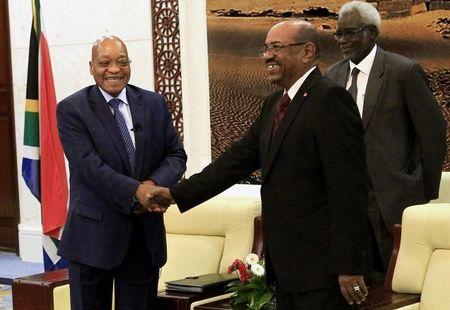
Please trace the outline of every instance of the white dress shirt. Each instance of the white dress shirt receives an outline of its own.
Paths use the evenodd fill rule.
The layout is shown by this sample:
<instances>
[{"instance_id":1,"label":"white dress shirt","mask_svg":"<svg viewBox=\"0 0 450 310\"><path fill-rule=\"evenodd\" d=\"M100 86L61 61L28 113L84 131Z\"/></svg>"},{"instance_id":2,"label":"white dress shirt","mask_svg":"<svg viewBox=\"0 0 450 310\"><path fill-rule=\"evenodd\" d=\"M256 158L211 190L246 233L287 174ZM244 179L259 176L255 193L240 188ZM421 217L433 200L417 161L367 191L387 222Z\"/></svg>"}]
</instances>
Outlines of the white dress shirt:
<instances>
[{"instance_id":1,"label":"white dress shirt","mask_svg":"<svg viewBox=\"0 0 450 310\"><path fill-rule=\"evenodd\" d=\"M287 92L290 99L292 100L295 96L302 85L306 79L310 74L316 67L317 66L315 66L310 69L304 74L291 86ZM286 93L286 90L285 89L284 94Z\"/></svg>"},{"instance_id":2,"label":"white dress shirt","mask_svg":"<svg viewBox=\"0 0 450 310\"><path fill-rule=\"evenodd\" d=\"M349 75L347 79L347 83L346 87L347 91L351 85L351 73L354 67L359 69L359 73L357 77L357 96L356 103L361 117L362 117L363 111L364 100L368 81L370 72L373 65L377 49L377 45L375 45L369 54L357 65L350 61L349 62L350 66Z\"/></svg>"}]
</instances>

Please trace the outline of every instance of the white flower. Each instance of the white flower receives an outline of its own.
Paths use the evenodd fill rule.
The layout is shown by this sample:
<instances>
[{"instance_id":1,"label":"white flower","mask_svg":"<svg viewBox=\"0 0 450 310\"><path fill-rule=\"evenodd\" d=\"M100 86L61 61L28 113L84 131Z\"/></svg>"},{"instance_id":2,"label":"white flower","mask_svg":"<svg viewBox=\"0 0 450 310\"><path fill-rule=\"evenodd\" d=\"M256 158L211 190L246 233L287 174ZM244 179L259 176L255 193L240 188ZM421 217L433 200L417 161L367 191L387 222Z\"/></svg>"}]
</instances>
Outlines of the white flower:
<instances>
[{"instance_id":1,"label":"white flower","mask_svg":"<svg viewBox=\"0 0 450 310\"><path fill-rule=\"evenodd\" d=\"M256 263L252 265L251 266L251 271L254 275L259 276L263 276L265 272L264 267L263 267L260 265Z\"/></svg>"},{"instance_id":2,"label":"white flower","mask_svg":"<svg viewBox=\"0 0 450 310\"><path fill-rule=\"evenodd\" d=\"M255 253L251 253L249 254L244 258L244 262L249 265L252 265L258 263L259 259L258 255L254 254Z\"/></svg>"}]
</instances>

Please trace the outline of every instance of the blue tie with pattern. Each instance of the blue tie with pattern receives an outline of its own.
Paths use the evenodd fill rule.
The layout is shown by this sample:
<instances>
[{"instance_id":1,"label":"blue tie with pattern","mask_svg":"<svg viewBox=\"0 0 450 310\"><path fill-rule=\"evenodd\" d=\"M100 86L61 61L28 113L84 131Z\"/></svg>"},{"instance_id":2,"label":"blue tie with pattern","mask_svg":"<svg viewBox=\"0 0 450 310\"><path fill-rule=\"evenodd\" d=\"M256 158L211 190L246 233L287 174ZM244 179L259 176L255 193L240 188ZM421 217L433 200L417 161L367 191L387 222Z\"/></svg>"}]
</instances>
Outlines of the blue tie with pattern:
<instances>
[{"instance_id":1,"label":"blue tie with pattern","mask_svg":"<svg viewBox=\"0 0 450 310\"><path fill-rule=\"evenodd\" d=\"M114 112L114 116L119 126L120 132L127 151L129 161L132 171L134 171L135 163L135 149L129 132L124 118L122 114L119 109L119 106L122 100L114 98L107 103L112 107Z\"/></svg>"}]
</instances>

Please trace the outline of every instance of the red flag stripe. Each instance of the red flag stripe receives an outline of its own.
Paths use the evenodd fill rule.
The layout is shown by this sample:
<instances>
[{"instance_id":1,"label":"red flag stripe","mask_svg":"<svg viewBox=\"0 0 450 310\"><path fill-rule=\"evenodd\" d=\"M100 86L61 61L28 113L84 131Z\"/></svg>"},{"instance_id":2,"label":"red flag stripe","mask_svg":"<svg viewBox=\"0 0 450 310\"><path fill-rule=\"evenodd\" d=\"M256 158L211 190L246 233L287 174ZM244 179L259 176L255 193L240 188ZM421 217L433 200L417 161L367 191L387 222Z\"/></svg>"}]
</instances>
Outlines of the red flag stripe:
<instances>
[{"instance_id":1,"label":"red flag stripe","mask_svg":"<svg viewBox=\"0 0 450 310\"><path fill-rule=\"evenodd\" d=\"M56 98L49 51L48 44L43 32L41 32L40 41L40 79L39 83L40 95L40 128L41 166L41 208L43 231L46 235L59 239L59 233L65 222L66 218L67 208L68 190L63 151L57 131L56 116Z\"/></svg>"}]
</instances>

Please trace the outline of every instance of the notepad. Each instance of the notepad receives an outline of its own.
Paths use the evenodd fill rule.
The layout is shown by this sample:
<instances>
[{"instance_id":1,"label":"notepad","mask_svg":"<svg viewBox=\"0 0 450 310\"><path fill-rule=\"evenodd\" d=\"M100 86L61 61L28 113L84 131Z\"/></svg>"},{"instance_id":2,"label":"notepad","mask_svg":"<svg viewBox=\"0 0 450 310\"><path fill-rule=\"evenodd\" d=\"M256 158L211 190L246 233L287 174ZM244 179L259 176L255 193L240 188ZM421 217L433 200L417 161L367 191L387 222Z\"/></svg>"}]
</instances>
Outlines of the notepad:
<instances>
[{"instance_id":1,"label":"notepad","mask_svg":"<svg viewBox=\"0 0 450 310\"><path fill-rule=\"evenodd\" d=\"M236 274L207 274L203 275L197 276L192 276L177 280L169 281L165 282L167 290L179 291L192 292L202 292L210 290L223 288L227 284L232 281L238 279Z\"/></svg>"}]
</instances>

